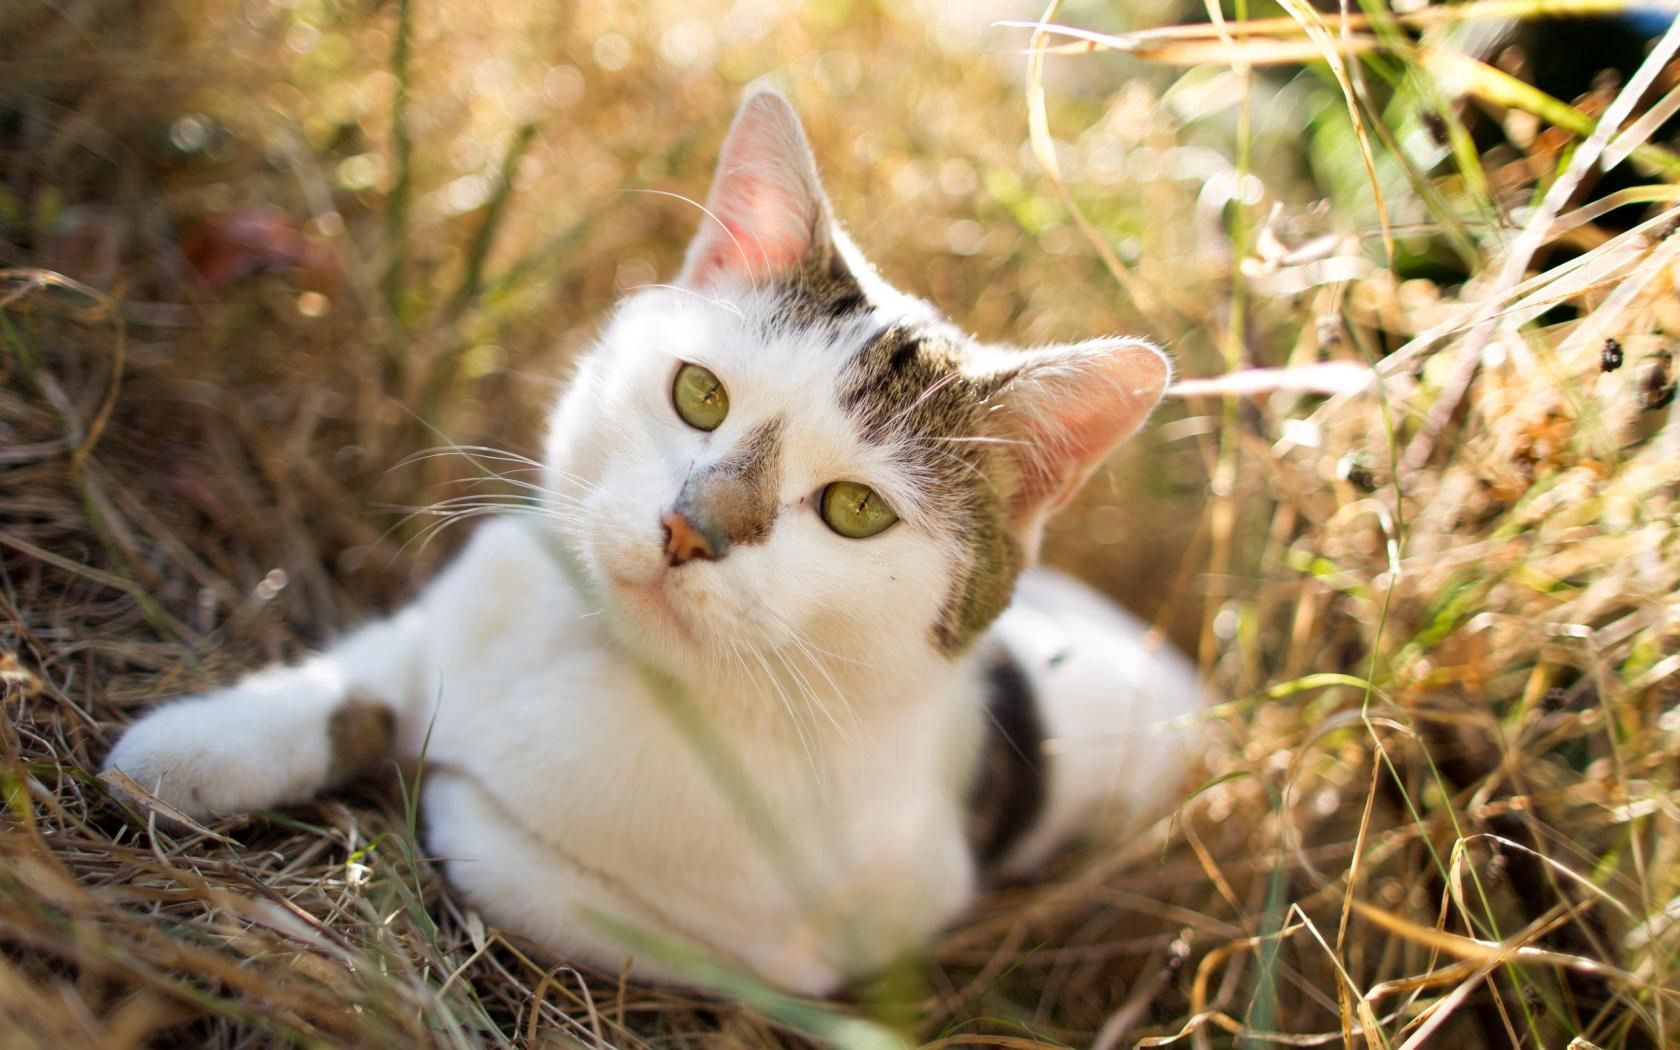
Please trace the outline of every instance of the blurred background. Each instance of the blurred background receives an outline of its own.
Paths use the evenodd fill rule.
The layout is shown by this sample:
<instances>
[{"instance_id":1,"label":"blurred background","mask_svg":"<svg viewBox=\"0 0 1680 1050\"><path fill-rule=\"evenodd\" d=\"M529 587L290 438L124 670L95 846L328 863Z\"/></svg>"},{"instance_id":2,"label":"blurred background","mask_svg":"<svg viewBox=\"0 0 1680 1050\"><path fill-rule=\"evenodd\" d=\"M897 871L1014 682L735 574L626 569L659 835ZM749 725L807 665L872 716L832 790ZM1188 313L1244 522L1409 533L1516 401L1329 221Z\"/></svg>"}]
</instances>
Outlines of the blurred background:
<instances>
[{"instance_id":1,"label":"blurred background","mask_svg":"<svg viewBox=\"0 0 1680 1050\"><path fill-rule=\"evenodd\" d=\"M1173 345L1185 370L1204 373L1221 359L1197 332L1157 331L1149 322L1207 313L1226 251L1219 222L1145 222L1164 207L1177 210L1230 162L1219 151L1174 143L1177 124L1199 122L1215 139L1228 132L1231 85L1208 84L1176 111L1158 100L1170 77L1116 57L1054 71L1070 177L1101 196L1092 216L1125 264L1177 288L1178 302L1149 319L1117 287L1039 173L1026 141L1025 32L991 24L1039 12L1009 4L879 6L835 3L381 5L307 2L177 6L150 14L30 4L12 10L10 73L3 262L52 269L122 298L131 329L130 363L192 384L193 412L236 413L307 443L321 480L271 532L305 529L327 574L275 598L295 629L314 635L343 621L346 595L390 594L380 575L409 530L356 496L413 504L453 466L438 463L383 477L430 427L453 441L533 451L554 384L621 290L669 277L695 224L693 207L646 189L703 199L716 150L744 84L770 75L802 110L839 215L890 279L938 304L981 338L1033 343L1113 332L1143 332ZM1077 546L1148 545L1147 556L1095 560L1087 570L1147 605L1163 590L1189 540L1206 471L1193 446L1160 441L1146 468L1112 474L1097 492L1149 490L1150 500L1104 499L1101 513L1069 515L1060 525ZM181 389L136 391L123 403L182 419ZM160 467L205 473L181 484L216 491L218 468L168 453ZM1141 7L1122 17L1092 9L1106 29L1164 15ZM1135 527L1157 496L1172 503L1157 529ZM142 427L151 437L196 437L179 427Z\"/></svg>"},{"instance_id":2,"label":"blurred background","mask_svg":"<svg viewBox=\"0 0 1680 1050\"><path fill-rule=\"evenodd\" d=\"M1671 8L1603 0L1365 3L1342 18L1304 3L1063 3L1036 40L1037 4L824 0L464 3L459 0L13 0L0 9L0 681L12 717L0 742L9 812L0 877L0 1016L34 1045L438 1044L785 1045L801 1038L1110 1046L1178 1035L1198 1046L1295 1038L1295 1044L1653 1046L1674 1040L1676 675L1680 670L1674 397L1677 84ZM741 89L769 75L801 110L838 215L887 277L984 339L1031 343L1131 332L1168 345L1184 378L1240 377L1175 398L1054 524L1045 555L1127 602L1197 658L1217 700L1192 802L1129 842L1069 862L1040 888L1002 891L928 957L841 1007L795 1004L746 989L721 1004L558 971L459 912L417 850L391 784L213 837L137 838L88 773L135 709L304 650L409 595L466 535L422 511L482 481L470 461L424 454L451 442L535 454L547 405L619 293L675 273L700 199Z\"/></svg>"}]
</instances>

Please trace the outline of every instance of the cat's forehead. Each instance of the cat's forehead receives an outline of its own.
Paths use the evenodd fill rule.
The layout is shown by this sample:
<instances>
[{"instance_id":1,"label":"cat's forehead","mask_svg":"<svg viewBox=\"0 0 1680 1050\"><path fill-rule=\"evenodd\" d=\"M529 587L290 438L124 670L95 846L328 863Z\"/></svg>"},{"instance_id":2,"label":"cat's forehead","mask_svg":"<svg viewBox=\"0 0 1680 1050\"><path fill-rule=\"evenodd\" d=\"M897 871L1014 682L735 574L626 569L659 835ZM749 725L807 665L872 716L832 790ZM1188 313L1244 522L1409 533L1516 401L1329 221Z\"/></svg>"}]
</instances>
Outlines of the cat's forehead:
<instances>
[{"instance_id":1,"label":"cat's forehead","mask_svg":"<svg viewBox=\"0 0 1680 1050\"><path fill-rule=\"evenodd\" d=\"M964 370L963 347L952 335L935 326L901 320L880 324L847 355L837 374L837 400L869 441L891 441L908 433L948 437L971 428L980 406L981 393Z\"/></svg>"},{"instance_id":2,"label":"cat's forehead","mask_svg":"<svg viewBox=\"0 0 1680 1050\"><path fill-rule=\"evenodd\" d=\"M951 435L971 428L984 393L964 370L967 340L923 302L906 297L864 296L855 283L802 281L718 300L661 291L634 307L622 328L621 340L656 347L661 357L692 361L714 369L742 394L761 412L795 411L821 402L837 405L857 437L870 444L892 443L910 434Z\"/></svg>"},{"instance_id":3,"label":"cat's forehead","mask_svg":"<svg viewBox=\"0 0 1680 1050\"><path fill-rule=\"evenodd\" d=\"M926 303L877 282L862 283L845 268L806 267L773 291L774 304L767 312L769 330L793 333L819 333L833 397L865 441L874 444L891 443L911 434L949 435L971 428L981 395L964 371L966 338Z\"/></svg>"}]
</instances>

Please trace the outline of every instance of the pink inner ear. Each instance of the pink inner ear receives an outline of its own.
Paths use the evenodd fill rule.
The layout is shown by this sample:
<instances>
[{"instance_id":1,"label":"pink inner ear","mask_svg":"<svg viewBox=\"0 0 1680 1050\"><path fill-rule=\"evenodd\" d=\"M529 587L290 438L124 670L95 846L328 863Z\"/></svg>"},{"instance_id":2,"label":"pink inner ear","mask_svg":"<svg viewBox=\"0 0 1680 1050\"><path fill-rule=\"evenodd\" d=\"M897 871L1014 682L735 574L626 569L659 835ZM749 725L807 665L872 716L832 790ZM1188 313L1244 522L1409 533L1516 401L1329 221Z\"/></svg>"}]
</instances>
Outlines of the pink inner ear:
<instances>
[{"instance_id":1,"label":"pink inner ear","mask_svg":"<svg viewBox=\"0 0 1680 1050\"><path fill-rule=\"evenodd\" d=\"M781 97L765 93L748 97L725 143L707 204L710 215L702 221L688 255L680 282L691 287L703 287L731 279L752 283L800 267L818 246L817 239L825 236L827 210L814 165L796 115Z\"/></svg>"},{"instance_id":2,"label":"pink inner ear","mask_svg":"<svg viewBox=\"0 0 1680 1050\"><path fill-rule=\"evenodd\" d=\"M1076 404L1073 411L1057 417L1048 424L1035 422L1029 426L1033 450L1024 456L1021 486L1016 498L1018 508L1032 514L1047 514L1059 509L1071 500L1089 475L1118 443L1114 425L1086 406Z\"/></svg>"},{"instance_id":3,"label":"pink inner ear","mask_svg":"<svg viewBox=\"0 0 1680 1050\"><path fill-rule=\"evenodd\" d=\"M714 195L716 221L704 219L711 229L699 232L706 249L690 273L693 282L704 286L732 273L752 280L798 267L812 248L808 221L803 232L788 201L777 196L786 193L768 180L740 170L719 176L723 180Z\"/></svg>"},{"instance_id":4,"label":"pink inner ear","mask_svg":"<svg viewBox=\"0 0 1680 1050\"><path fill-rule=\"evenodd\" d=\"M1154 349L1133 343L1099 350L1076 350L1059 357L1051 350L1042 366L1047 375L1035 381L1032 368L1023 373L1024 386L1012 396L1026 445L1021 454L1019 485L1011 508L1018 527L1032 531L1049 514L1067 504L1113 449L1139 427L1163 393L1168 372L1165 360Z\"/></svg>"}]
</instances>

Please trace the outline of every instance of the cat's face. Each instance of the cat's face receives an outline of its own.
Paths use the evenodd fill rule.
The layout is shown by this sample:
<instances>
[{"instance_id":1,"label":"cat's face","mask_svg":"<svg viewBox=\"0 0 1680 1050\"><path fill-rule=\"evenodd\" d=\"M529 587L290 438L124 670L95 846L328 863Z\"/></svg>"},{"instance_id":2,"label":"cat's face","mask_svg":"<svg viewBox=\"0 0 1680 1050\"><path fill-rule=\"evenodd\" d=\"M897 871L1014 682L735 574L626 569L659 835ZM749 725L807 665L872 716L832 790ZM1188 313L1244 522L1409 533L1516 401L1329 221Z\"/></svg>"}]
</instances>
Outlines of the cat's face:
<instances>
[{"instance_id":1,"label":"cat's face","mask_svg":"<svg viewBox=\"0 0 1680 1050\"><path fill-rule=\"evenodd\" d=\"M749 97L726 143L705 219L677 283L636 292L620 305L556 412L548 450L549 484L563 506L564 541L628 642L675 673L814 674L826 667L893 667L958 655L1006 605L1016 576L1035 551L1044 519L1154 406L1167 378L1166 360L1146 343L1112 340L1032 352L981 347L938 318L930 308L883 285L834 227L797 119L779 95Z\"/></svg>"}]
</instances>

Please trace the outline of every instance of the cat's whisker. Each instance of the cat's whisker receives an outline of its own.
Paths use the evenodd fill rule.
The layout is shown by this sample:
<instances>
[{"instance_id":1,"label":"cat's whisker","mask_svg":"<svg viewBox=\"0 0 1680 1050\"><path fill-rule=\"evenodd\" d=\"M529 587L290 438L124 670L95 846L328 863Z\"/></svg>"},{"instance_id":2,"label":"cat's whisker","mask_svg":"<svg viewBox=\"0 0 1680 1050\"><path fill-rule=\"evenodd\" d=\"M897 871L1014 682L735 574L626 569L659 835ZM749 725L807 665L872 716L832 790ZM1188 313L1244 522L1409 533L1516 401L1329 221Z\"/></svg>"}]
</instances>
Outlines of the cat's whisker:
<instances>
[{"instance_id":1,"label":"cat's whisker","mask_svg":"<svg viewBox=\"0 0 1680 1050\"><path fill-rule=\"evenodd\" d=\"M885 670L885 665L842 655L816 645L797 632L790 629L790 640L823 674L843 702L850 706L841 688L829 674L825 660L818 659L819 656L871 670Z\"/></svg>"},{"instance_id":2,"label":"cat's whisker","mask_svg":"<svg viewBox=\"0 0 1680 1050\"><path fill-rule=\"evenodd\" d=\"M486 478L501 479L515 486L532 484L507 477L500 472L485 465L486 460L516 463L542 472L547 476L557 477L576 485L591 493L602 492L617 502L611 495L589 480L519 453L486 445L463 445L453 442L417 453L402 462L418 462L447 455L458 455L477 467ZM438 428L428 423L427 427L440 437L447 438Z\"/></svg>"},{"instance_id":3,"label":"cat's whisker","mask_svg":"<svg viewBox=\"0 0 1680 1050\"><path fill-rule=\"evenodd\" d=\"M491 474L449 479L445 479L441 484L460 484L481 483L492 480L511 480L514 475L543 473L543 468L532 466L520 466L504 469Z\"/></svg>"},{"instance_id":4,"label":"cat's whisker","mask_svg":"<svg viewBox=\"0 0 1680 1050\"><path fill-rule=\"evenodd\" d=\"M516 493L489 491L474 491L446 497L432 503L422 505L422 507L442 506L465 501L496 500L513 504L527 505L533 501L531 497Z\"/></svg>"},{"instance_id":5,"label":"cat's whisker","mask_svg":"<svg viewBox=\"0 0 1680 1050\"><path fill-rule=\"evenodd\" d=\"M578 508L560 504L543 504L524 499L494 499L481 496L455 498L437 503L418 507L410 507L383 505L379 509L406 514L399 525L418 517L444 518L470 511L497 511L512 514L539 514L568 515L580 513Z\"/></svg>"},{"instance_id":6,"label":"cat's whisker","mask_svg":"<svg viewBox=\"0 0 1680 1050\"><path fill-rule=\"evenodd\" d=\"M863 731L864 727L856 709L846 695L846 691L835 679L819 654L827 655L839 660L851 662L874 669L880 669L880 665L861 661L850 661L846 658L829 652L806 640L796 628L766 608L765 613L784 633L789 642L822 676L854 728ZM845 732L825 706L819 702L824 714L844 736Z\"/></svg>"},{"instance_id":7,"label":"cat's whisker","mask_svg":"<svg viewBox=\"0 0 1680 1050\"><path fill-rule=\"evenodd\" d=\"M395 532L418 517L431 516L440 516L430 513L431 507L416 507L400 505L376 504L374 508L402 514L404 516L386 528L379 536L379 541L383 542ZM439 523L434 522L420 533L404 542L392 555L389 563L393 563L417 540L426 535ZM508 512L517 509L510 504L502 508ZM444 514L442 524L448 524L450 515Z\"/></svg>"},{"instance_id":8,"label":"cat's whisker","mask_svg":"<svg viewBox=\"0 0 1680 1050\"><path fill-rule=\"evenodd\" d=\"M450 526L466 520L508 512L508 508L501 507L461 511L444 517L430 524L403 544L393 555L393 560L407 551L408 547L416 542L420 544L418 553L423 553L436 538Z\"/></svg>"},{"instance_id":9,"label":"cat's whisker","mask_svg":"<svg viewBox=\"0 0 1680 1050\"><path fill-rule=\"evenodd\" d=\"M771 647L770 652L787 672L805 699L807 710L821 714L833 727L847 743L852 743L851 737L839 723L810 682L779 647Z\"/></svg>"},{"instance_id":10,"label":"cat's whisker","mask_svg":"<svg viewBox=\"0 0 1680 1050\"><path fill-rule=\"evenodd\" d=\"M619 502L619 497L602 485L582 477L557 470L550 470L547 476L570 485L574 485L589 495L599 495L613 502Z\"/></svg>"},{"instance_id":11,"label":"cat's whisker","mask_svg":"<svg viewBox=\"0 0 1680 1050\"><path fill-rule=\"evenodd\" d=\"M542 463L521 454L482 445L465 446L452 444L422 451L405 459L403 463L411 464L450 455L461 456L480 470L480 477L453 479L450 483L475 485L491 482L501 482L531 495L511 498L504 504L510 510L530 509L531 502L544 509L582 509L585 501L579 496L554 490L547 486L509 476L513 473L533 471L559 475L591 492L598 487L585 479L554 470ZM516 468L500 471L486 465L485 460L519 464ZM432 507L448 506L452 501L444 500ZM475 498L487 497L491 494L475 493L469 495ZM426 508L387 508L422 511Z\"/></svg>"},{"instance_id":12,"label":"cat's whisker","mask_svg":"<svg viewBox=\"0 0 1680 1050\"><path fill-rule=\"evenodd\" d=\"M781 687L768 663L761 652L749 642L744 642L745 649L757 662L764 673L764 681L775 694L788 716L806 757L813 776L820 779L821 774L810 739L794 705ZM736 643L730 641L731 648L736 650ZM741 659L742 667L746 668L745 660ZM762 700L764 690L760 690Z\"/></svg>"},{"instance_id":13,"label":"cat's whisker","mask_svg":"<svg viewBox=\"0 0 1680 1050\"><path fill-rule=\"evenodd\" d=\"M467 455L483 472L478 479L459 479L463 481L481 481L500 480L514 486L544 492L555 492L550 486L508 476L514 473L534 472L571 483L590 493L604 492L600 485L581 476L557 468L551 465L531 461L523 457L509 457L510 461L525 464L518 469L509 471L495 471L483 466L473 455Z\"/></svg>"},{"instance_id":14,"label":"cat's whisker","mask_svg":"<svg viewBox=\"0 0 1680 1050\"><path fill-rule=\"evenodd\" d=\"M801 635L793 632L793 639L803 648L815 654L819 654L832 660L872 670L882 670L887 668L884 664L834 652L816 645Z\"/></svg>"},{"instance_id":15,"label":"cat's whisker","mask_svg":"<svg viewBox=\"0 0 1680 1050\"><path fill-rule=\"evenodd\" d=\"M581 524L583 520L577 509L563 505L541 505L521 497L495 498L495 494L469 494L424 507L389 507L385 509L408 511L405 517L386 531L385 535L418 517L431 517L437 519L408 540L393 554L393 559L407 551L410 546L418 542L421 553L447 528L463 521L489 516L506 515L529 515L552 522Z\"/></svg>"},{"instance_id":16,"label":"cat's whisker","mask_svg":"<svg viewBox=\"0 0 1680 1050\"><path fill-rule=\"evenodd\" d=\"M882 665L838 654L811 643L791 624L767 607L760 606L759 611L781 632L783 638L804 652L823 670L822 662L814 659L817 654L842 662L873 669L881 669ZM830 678L830 683L839 694L840 690Z\"/></svg>"},{"instance_id":17,"label":"cat's whisker","mask_svg":"<svg viewBox=\"0 0 1680 1050\"><path fill-rule=\"evenodd\" d=\"M447 498L419 507L406 507L383 505L381 509L422 511L475 503L497 503L514 508L555 508L581 511L587 509L587 504L582 500L562 494L552 493L538 488L531 494L480 492L467 493Z\"/></svg>"},{"instance_id":18,"label":"cat's whisker","mask_svg":"<svg viewBox=\"0 0 1680 1050\"><path fill-rule=\"evenodd\" d=\"M987 435L927 435L918 440L930 442L943 442L1006 445L1011 445L1023 447L1035 447L1037 443L1024 440Z\"/></svg>"},{"instance_id":19,"label":"cat's whisker","mask_svg":"<svg viewBox=\"0 0 1680 1050\"><path fill-rule=\"evenodd\" d=\"M931 383L911 402L888 418L882 426L883 431L894 428L921 405L946 387L960 380L963 375L959 372L950 372Z\"/></svg>"},{"instance_id":20,"label":"cat's whisker","mask_svg":"<svg viewBox=\"0 0 1680 1050\"><path fill-rule=\"evenodd\" d=\"M389 469L393 471L419 462L451 455L472 458L516 462L540 470L546 466L540 461L519 453L490 446L448 444L418 451L406 457Z\"/></svg>"},{"instance_id":21,"label":"cat's whisker","mask_svg":"<svg viewBox=\"0 0 1680 1050\"><path fill-rule=\"evenodd\" d=\"M800 683L810 701L829 722L846 743L855 744L854 738L835 716L828 704L823 701L817 690L787 656L778 651L778 657ZM790 636L796 652L805 657L822 675L833 692L834 698L853 723L854 728L861 729L856 713L845 697L844 692L818 660L814 659L803 647L796 636Z\"/></svg>"},{"instance_id":22,"label":"cat's whisker","mask_svg":"<svg viewBox=\"0 0 1680 1050\"><path fill-rule=\"evenodd\" d=\"M524 455L485 446L467 446L451 445L436 447L412 454L381 474L382 478L402 468L450 456L457 456L467 461L485 477L498 478L503 476L501 472L487 465L487 462L513 463L540 471L545 468L543 464Z\"/></svg>"},{"instance_id":23,"label":"cat's whisker","mask_svg":"<svg viewBox=\"0 0 1680 1050\"><path fill-rule=\"evenodd\" d=\"M984 482L996 492L995 483L978 466L949 449L942 449L932 445L916 442L906 442L910 444L916 444L933 454L960 467L974 477Z\"/></svg>"},{"instance_id":24,"label":"cat's whisker","mask_svg":"<svg viewBox=\"0 0 1680 1050\"><path fill-rule=\"evenodd\" d=\"M617 499L588 480L550 467L524 456L482 446L457 446L430 449L406 458L405 463L414 463L450 455L460 455L480 469L477 477L450 479L443 484L477 486L499 481L531 495L519 499L534 500L541 506L570 505L580 509L586 506L584 498L577 494L555 490L551 486L511 476L518 473L540 473L574 483L591 495L603 494L616 503ZM500 459L520 465L499 471L483 464L484 459Z\"/></svg>"}]
</instances>

